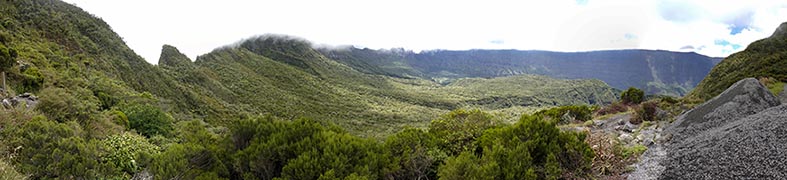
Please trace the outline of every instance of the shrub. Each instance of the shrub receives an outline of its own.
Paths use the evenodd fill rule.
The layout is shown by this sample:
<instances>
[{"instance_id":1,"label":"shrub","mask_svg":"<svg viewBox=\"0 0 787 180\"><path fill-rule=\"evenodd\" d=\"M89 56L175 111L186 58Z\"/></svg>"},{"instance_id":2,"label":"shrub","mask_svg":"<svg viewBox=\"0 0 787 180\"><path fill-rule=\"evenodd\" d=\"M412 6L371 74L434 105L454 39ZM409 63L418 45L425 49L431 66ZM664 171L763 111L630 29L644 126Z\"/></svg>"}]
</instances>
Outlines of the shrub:
<instances>
[{"instance_id":1,"label":"shrub","mask_svg":"<svg viewBox=\"0 0 787 180\"><path fill-rule=\"evenodd\" d=\"M622 103L616 102L606 106L605 106L597 110L596 110L595 114L599 116L601 116L611 114L615 114L628 111L628 106Z\"/></svg>"},{"instance_id":2,"label":"shrub","mask_svg":"<svg viewBox=\"0 0 787 180\"><path fill-rule=\"evenodd\" d=\"M453 180L475 179L476 180L490 180L495 179L495 177L499 175L497 171L500 167L493 161L491 162L483 161L472 153L468 152L463 152L457 156L451 157L447 159L444 165L440 166L439 170L439 174L440 179ZM528 177L535 180L535 171L529 171Z\"/></svg>"},{"instance_id":3,"label":"shrub","mask_svg":"<svg viewBox=\"0 0 787 180\"><path fill-rule=\"evenodd\" d=\"M124 133L122 134L112 135L101 141L102 148L108 152L100 159L105 162L111 163L121 170L131 175L141 170L140 163L140 158L144 156L152 156L158 152L158 147L148 142L145 138L135 134L129 133Z\"/></svg>"},{"instance_id":4,"label":"shrub","mask_svg":"<svg viewBox=\"0 0 787 180\"><path fill-rule=\"evenodd\" d=\"M645 152L648 148L645 146L641 144L636 144L636 145L628 147L622 147L622 155L625 159L626 158L634 156L638 156Z\"/></svg>"},{"instance_id":5,"label":"shrub","mask_svg":"<svg viewBox=\"0 0 787 180\"><path fill-rule=\"evenodd\" d=\"M156 175L155 179L195 179L200 176L211 176L211 174L217 175L217 171L224 168L222 163L218 158L217 152L211 150L202 145L191 143L186 143L182 144L173 144L154 158L150 168L152 173Z\"/></svg>"},{"instance_id":6,"label":"shrub","mask_svg":"<svg viewBox=\"0 0 787 180\"><path fill-rule=\"evenodd\" d=\"M38 68L34 67L30 67L26 69L25 69L23 73L22 74L22 86L17 87L17 92L35 92L39 90L43 86L44 80L41 73L39 72Z\"/></svg>"},{"instance_id":7,"label":"shrub","mask_svg":"<svg viewBox=\"0 0 787 180\"><path fill-rule=\"evenodd\" d=\"M560 131L553 121L546 121L540 116L529 116L525 115L514 125L488 130L480 139L480 145L483 149L483 158L489 158L500 167L499 177L494 179L532 179L531 174L535 173L539 179L574 178L584 178L589 174L594 151L584 141L586 135L582 133Z\"/></svg>"},{"instance_id":8,"label":"shrub","mask_svg":"<svg viewBox=\"0 0 787 180\"><path fill-rule=\"evenodd\" d=\"M457 155L464 151L475 151L477 147L475 140L480 137L485 130L491 128L498 126L502 124L500 120L487 113L477 110L467 110L459 109L448 113L435 120L432 120L429 126L429 133L439 138L438 145L450 155Z\"/></svg>"},{"instance_id":9,"label":"shrub","mask_svg":"<svg viewBox=\"0 0 787 180\"><path fill-rule=\"evenodd\" d=\"M122 111L117 110L113 110L109 112L112 119L112 122L123 127L124 128L130 128L130 126L128 118Z\"/></svg>"},{"instance_id":10,"label":"shrub","mask_svg":"<svg viewBox=\"0 0 787 180\"><path fill-rule=\"evenodd\" d=\"M422 130L413 128L406 128L406 129L387 138L383 149L387 150L391 157L395 158L396 163L393 171L388 174L395 179L436 179L437 168L437 164L444 159L446 155L437 149L437 139Z\"/></svg>"},{"instance_id":11,"label":"shrub","mask_svg":"<svg viewBox=\"0 0 787 180\"><path fill-rule=\"evenodd\" d=\"M571 105L569 106L563 106L549 109L536 112L533 115L546 117L550 118L554 120L558 120L558 122L562 124L571 123L571 121L587 121L592 119L592 115L593 109L591 106L583 105ZM569 116L568 118L564 118L565 114Z\"/></svg>"},{"instance_id":12,"label":"shrub","mask_svg":"<svg viewBox=\"0 0 787 180\"><path fill-rule=\"evenodd\" d=\"M151 105L143 104L137 104L124 108L121 110L128 118L130 128L134 129L141 134L147 137L151 137L157 135L170 136L173 128L173 118L168 114L163 111L159 108Z\"/></svg>"},{"instance_id":13,"label":"shrub","mask_svg":"<svg viewBox=\"0 0 787 180\"><path fill-rule=\"evenodd\" d=\"M244 142L232 142L237 147L243 147L231 155L234 173L242 177L269 179L280 177L284 179L316 179L320 178L335 179L356 178L360 177L370 179L381 179L385 169L390 169L389 165L397 163L392 161L392 157L383 155L380 145L372 140L355 137L333 126L326 127L315 121L302 119L291 122L276 120L269 117L262 119L242 120L239 124L250 126L241 131L233 129L234 133L243 133L232 135L234 141L247 141L248 145Z\"/></svg>"},{"instance_id":14,"label":"shrub","mask_svg":"<svg viewBox=\"0 0 787 180\"><path fill-rule=\"evenodd\" d=\"M636 107L634 115L631 120L632 125L633 124L638 124L644 121L652 121L656 120L656 113L658 108L658 104L655 102L650 101L648 102L642 103L642 104Z\"/></svg>"},{"instance_id":15,"label":"shrub","mask_svg":"<svg viewBox=\"0 0 787 180\"><path fill-rule=\"evenodd\" d=\"M86 94L84 89L67 90L62 88L46 88L39 93L39 102L36 106L36 108L48 117L59 122L64 122L73 120L77 120L81 123L85 124L91 117L91 115L96 114L98 108L95 97L90 94Z\"/></svg>"},{"instance_id":16,"label":"shrub","mask_svg":"<svg viewBox=\"0 0 787 180\"><path fill-rule=\"evenodd\" d=\"M65 123L59 123L48 120L40 116L38 116L21 127L13 129L6 137L10 138L10 147L21 147L16 151L14 161L17 168L20 172L31 175L31 179L49 179L54 178L77 179L114 179L118 172L112 167L98 161L101 151L96 141L89 141L82 138L78 132L80 132L79 125L73 122Z\"/></svg>"},{"instance_id":17,"label":"shrub","mask_svg":"<svg viewBox=\"0 0 787 180\"><path fill-rule=\"evenodd\" d=\"M630 87L625 91L621 93L621 101L625 104L637 104L641 103L644 99L644 91L641 90L633 87Z\"/></svg>"},{"instance_id":18,"label":"shrub","mask_svg":"<svg viewBox=\"0 0 787 180\"><path fill-rule=\"evenodd\" d=\"M16 60L15 60L18 55L17 51L14 49L8 47L1 43L0 44L0 71L5 71L16 63Z\"/></svg>"}]
</instances>

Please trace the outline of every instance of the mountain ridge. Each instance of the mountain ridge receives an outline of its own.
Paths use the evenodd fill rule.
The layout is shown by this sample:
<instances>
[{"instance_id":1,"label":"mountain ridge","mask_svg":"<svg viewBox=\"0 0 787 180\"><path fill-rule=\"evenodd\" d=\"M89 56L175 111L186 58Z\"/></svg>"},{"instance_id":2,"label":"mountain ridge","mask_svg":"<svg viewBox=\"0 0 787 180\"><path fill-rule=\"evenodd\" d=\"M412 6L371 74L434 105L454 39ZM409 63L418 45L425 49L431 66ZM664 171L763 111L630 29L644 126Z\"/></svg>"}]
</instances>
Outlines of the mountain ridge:
<instances>
[{"instance_id":1,"label":"mountain ridge","mask_svg":"<svg viewBox=\"0 0 787 180\"><path fill-rule=\"evenodd\" d=\"M625 89L629 87L634 87L645 89L648 93L681 96L689 92L707 73L720 60L691 52L676 52L660 50L615 50L580 52L558 52L535 50L438 50L422 51L418 53L402 49L381 50L361 49L351 47L339 50L329 49L319 49L321 53L357 69L367 69L366 73L387 74L394 74L401 77L417 77L434 80L440 82L463 77L498 77L522 74L536 74L565 79L600 79L618 89Z\"/></svg>"},{"instance_id":2,"label":"mountain ridge","mask_svg":"<svg viewBox=\"0 0 787 180\"><path fill-rule=\"evenodd\" d=\"M711 70L708 74L689 95L689 97L707 100L719 94L725 89L736 82L742 79L751 77L758 78L773 78L778 81L787 82L787 61L783 60L787 58L787 49L782 47L787 47L787 22L781 24L770 37L755 41L748 45L743 51L735 53L726 58Z\"/></svg>"}]
</instances>

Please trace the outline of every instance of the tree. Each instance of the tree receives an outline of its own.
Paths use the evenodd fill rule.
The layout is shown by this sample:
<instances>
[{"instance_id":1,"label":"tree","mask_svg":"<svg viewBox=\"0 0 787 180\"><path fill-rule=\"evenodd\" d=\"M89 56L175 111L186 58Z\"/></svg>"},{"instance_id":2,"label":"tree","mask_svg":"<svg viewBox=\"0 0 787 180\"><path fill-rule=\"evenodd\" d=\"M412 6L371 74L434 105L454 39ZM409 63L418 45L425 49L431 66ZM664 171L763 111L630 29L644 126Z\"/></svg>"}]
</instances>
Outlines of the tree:
<instances>
[{"instance_id":1,"label":"tree","mask_svg":"<svg viewBox=\"0 0 787 180\"><path fill-rule=\"evenodd\" d=\"M495 179L534 179L536 174L538 179L549 179L558 178L564 172L568 172L578 178L583 178L589 173L593 152L591 148L584 142L585 134L573 132L564 132L558 129L554 121L548 121L539 116L524 115L515 125L487 130L479 140L479 144L483 151L481 159L489 158L497 163L501 175Z\"/></svg>"},{"instance_id":2,"label":"tree","mask_svg":"<svg viewBox=\"0 0 787 180\"><path fill-rule=\"evenodd\" d=\"M457 155L464 151L475 151L477 147L475 140L482 135L485 130L499 126L503 123L489 114L478 110L469 110L458 109L460 110L455 110L436 119L431 122L429 128L429 132L435 137L439 137L438 145L450 155Z\"/></svg>"},{"instance_id":3,"label":"tree","mask_svg":"<svg viewBox=\"0 0 787 180\"><path fill-rule=\"evenodd\" d=\"M16 50L6 46L7 45L1 44L4 42L0 42L0 69L4 72L9 68L13 66L16 62L16 59L18 55Z\"/></svg>"},{"instance_id":4,"label":"tree","mask_svg":"<svg viewBox=\"0 0 787 180\"><path fill-rule=\"evenodd\" d=\"M496 162L478 158L473 153L467 152L463 152L458 155L447 159L444 165L440 166L440 170L438 174L440 179L453 180L471 179L484 180L488 179L489 180L495 179L499 174L497 170L500 168Z\"/></svg>"},{"instance_id":5,"label":"tree","mask_svg":"<svg viewBox=\"0 0 787 180\"><path fill-rule=\"evenodd\" d=\"M387 150L391 157L395 158L397 163L393 171L389 175L396 179L435 179L437 171L437 165L446 155L437 148L437 139L422 130L413 128L408 128L387 138L385 142L385 150Z\"/></svg>"},{"instance_id":6,"label":"tree","mask_svg":"<svg viewBox=\"0 0 787 180\"><path fill-rule=\"evenodd\" d=\"M150 137L157 135L170 136L173 129L173 118L168 114L163 111L159 108L151 105L143 104L137 104L122 109L122 112L127 116L129 123L130 127L145 136Z\"/></svg>"},{"instance_id":7,"label":"tree","mask_svg":"<svg viewBox=\"0 0 787 180\"><path fill-rule=\"evenodd\" d=\"M621 93L621 101L626 104L637 104L641 103L644 99L644 91L641 90L633 87L630 87L625 91Z\"/></svg>"}]
</instances>

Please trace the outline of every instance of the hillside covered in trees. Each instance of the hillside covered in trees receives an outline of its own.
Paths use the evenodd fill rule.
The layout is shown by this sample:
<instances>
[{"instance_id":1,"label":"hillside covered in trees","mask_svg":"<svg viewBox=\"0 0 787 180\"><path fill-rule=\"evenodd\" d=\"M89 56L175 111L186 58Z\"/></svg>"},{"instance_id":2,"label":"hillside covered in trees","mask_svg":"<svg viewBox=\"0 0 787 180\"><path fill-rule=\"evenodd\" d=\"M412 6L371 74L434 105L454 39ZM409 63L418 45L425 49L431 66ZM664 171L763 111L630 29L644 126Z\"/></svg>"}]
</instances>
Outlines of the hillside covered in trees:
<instances>
[{"instance_id":1,"label":"hillside covered in trees","mask_svg":"<svg viewBox=\"0 0 787 180\"><path fill-rule=\"evenodd\" d=\"M764 83L775 93L780 93L787 81L787 61L783 60L787 58L787 27L787 23L782 23L774 32L770 37L753 42L743 51L733 54L726 58L711 70L707 77L700 82L696 89L691 92L690 97L707 100L721 93L727 87L740 80L751 77L758 78Z\"/></svg>"},{"instance_id":2,"label":"hillside covered in trees","mask_svg":"<svg viewBox=\"0 0 787 180\"><path fill-rule=\"evenodd\" d=\"M219 48L192 60L171 45L163 45L158 65L150 64L132 51L104 21L73 5L56 0L2 1L0 5L0 69L7 78L0 97L4 102L0 112L0 177L14 179L404 179L584 179L617 177L625 172L625 166L648 148L590 133L590 128L604 128L595 120L629 117L606 126L623 123L629 135L657 124L692 105L670 97L651 97L635 87L622 92L612 87L627 86L643 87L647 92L681 95L693 87L716 60L696 54L639 50L563 53L532 51L487 50L410 52L403 50L380 51L350 48L327 49L314 47L308 40L282 35L261 35ZM620 74L592 67L580 71L565 69L589 64L607 64ZM490 64L485 68L477 68L479 63ZM575 59L588 59L579 64Z\"/></svg>"}]
</instances>

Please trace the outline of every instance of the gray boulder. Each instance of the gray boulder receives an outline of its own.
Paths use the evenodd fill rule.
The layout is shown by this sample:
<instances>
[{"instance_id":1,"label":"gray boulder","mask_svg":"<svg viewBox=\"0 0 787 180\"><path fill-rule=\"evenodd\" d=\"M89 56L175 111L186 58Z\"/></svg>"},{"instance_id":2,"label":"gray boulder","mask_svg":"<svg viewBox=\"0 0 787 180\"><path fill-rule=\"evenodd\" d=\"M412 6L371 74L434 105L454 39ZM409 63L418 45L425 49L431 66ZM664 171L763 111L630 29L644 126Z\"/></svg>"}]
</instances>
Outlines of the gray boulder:
<instances>
[{"instance_id":1,"label":"gray boulder","mask_svg":"<svg viewBox=\"0 0 787 180\"><path fill-rule=\"evenodd\" d=\"M24 93L14 97L3 99L2 100L2 104L6 109L10 109L16 107L24 106L25 108L32 109L37 105L38 101L38 97L29 93Z\"/></svg>"},{"instance_id":2,"label":"gray boulder","mask_svg":"<svg viewBox=\"0 0 787 180\"><path fill-rule=\"evenodd\" d=\"M718 96L695 108L679 116L673 124L665 130L666 135L672 138L663 146L667 153L657 157L653 167L664 168L658 179L787 179L787 165L784 161L787 157L787 105L782 105L777 98L755 79L747 78L735 83Z\"/></svg>"},{"instance_id":3,"label":"gray boulder","mask_svg":"<svg viewBox=\"0 0 787 180\"><path fill-rule=\"evenodd\" d=\"M726 124L761 111L781 104L759 81L753 78L746 78L735 83L719 95L699 106L679 116L665 132L672 134L672 141L682 141L700 133Z\"/></svg>"}]
</instances>

